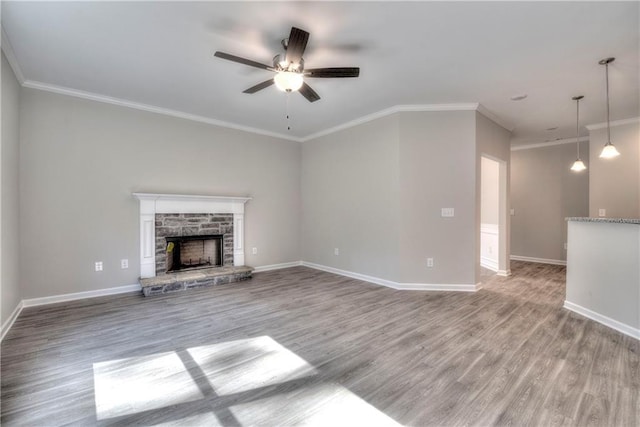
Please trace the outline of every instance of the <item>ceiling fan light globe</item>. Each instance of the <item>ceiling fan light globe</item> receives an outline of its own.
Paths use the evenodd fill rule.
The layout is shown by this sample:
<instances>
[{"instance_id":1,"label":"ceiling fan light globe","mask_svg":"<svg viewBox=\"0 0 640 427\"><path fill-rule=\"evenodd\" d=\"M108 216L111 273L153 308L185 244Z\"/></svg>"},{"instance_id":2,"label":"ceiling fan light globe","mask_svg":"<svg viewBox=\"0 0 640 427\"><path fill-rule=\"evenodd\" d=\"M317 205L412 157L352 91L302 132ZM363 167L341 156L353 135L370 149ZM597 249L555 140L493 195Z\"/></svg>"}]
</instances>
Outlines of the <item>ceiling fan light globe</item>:
<instances>
[{"instance_id":1,"label":"ceiling fan light globe","mask_svg":"<svg viewBox=\"0 0 640 427\"><path fill-rule=\"evenodd\" d=\"M579 172L585 170L586 168L585 164L584 163L581 159L577 159L574 163L570 169L575 172Z\"/></svg>"},{"instance_id":2,"label":"ceiling fan light globe","mask_svg":"<svg viewBox=\"0 0 640 427\"><path fill-rule=\"evenodd\" d=\"M608 159L616 157L620 155L620 154L613 144L612 145L609 141L604 147L599 157L601 158Z\"/></svg>"},{"instance_id":3,"label":"ceiling fan light globe","mask_svg":"<svg viewBox=\"0 0 640 427\"><path fill-rule=\"evenodd\" d=\"M303 82L303 78L302 74L293 72L288 72L284 71L282 72L278 72L274 77L274 81L277 88L283 91L288 92L295 91L299 90L302 86Z\"/></svg>"}]
</instances>

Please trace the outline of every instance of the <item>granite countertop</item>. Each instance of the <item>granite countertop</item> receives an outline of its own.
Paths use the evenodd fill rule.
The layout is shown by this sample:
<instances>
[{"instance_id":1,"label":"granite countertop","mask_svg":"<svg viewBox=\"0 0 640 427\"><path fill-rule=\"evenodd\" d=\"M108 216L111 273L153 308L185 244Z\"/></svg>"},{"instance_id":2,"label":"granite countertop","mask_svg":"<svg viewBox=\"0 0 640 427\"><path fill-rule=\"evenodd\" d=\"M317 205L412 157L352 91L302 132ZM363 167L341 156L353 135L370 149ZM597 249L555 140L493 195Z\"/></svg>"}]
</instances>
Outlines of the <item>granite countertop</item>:
<instances>
[{"instance_id":1,"label":"granite countertop","mask_svg":"<svg viewBox=\"0 0 640 427\"><path fill-rule=\"evenodd\" d=\"M606 223L634 224L640 224L640 219L615 218L588 217L567 217L566 220L569 221L587 222Z\"/></svg>"}]
</instances>

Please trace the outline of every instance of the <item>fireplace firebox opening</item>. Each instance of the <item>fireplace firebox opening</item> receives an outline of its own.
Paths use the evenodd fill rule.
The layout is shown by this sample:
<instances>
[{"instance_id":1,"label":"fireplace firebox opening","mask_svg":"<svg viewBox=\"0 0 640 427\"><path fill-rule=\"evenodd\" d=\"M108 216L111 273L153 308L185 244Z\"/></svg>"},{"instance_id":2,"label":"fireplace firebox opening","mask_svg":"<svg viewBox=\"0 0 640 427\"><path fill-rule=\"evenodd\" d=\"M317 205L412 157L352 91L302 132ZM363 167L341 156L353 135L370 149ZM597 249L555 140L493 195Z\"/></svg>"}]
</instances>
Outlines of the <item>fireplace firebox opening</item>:
<instances>
[{"instance_id":1,"label":"fireplace firebox opening","mask_svg":"<svg viewBox=\"0 0 640 427\"><path fill-rule=\"evenodd\" d=\"M214 267L223 265L223 234L215 235L202 235L184 236L166 237L166 272Z\"/></svg>"}]
</instances>

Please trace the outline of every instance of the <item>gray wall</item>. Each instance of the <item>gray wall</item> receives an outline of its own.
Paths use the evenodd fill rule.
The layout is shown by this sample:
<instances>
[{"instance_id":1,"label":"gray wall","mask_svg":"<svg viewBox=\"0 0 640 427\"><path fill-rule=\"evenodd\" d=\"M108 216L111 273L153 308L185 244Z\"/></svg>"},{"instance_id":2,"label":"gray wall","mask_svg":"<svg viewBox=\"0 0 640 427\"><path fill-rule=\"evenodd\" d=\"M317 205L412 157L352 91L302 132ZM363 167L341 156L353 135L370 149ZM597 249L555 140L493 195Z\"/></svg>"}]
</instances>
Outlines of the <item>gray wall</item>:
<instances>
[{"instance_id":1,"label":"gray wall","mask_svg":"<svg viewBox=\"0 0 640 427\"><path fill-rule=\"evenodd\" d=\"M480 232L475 223L480 208L476 201L476 161L476 113L472 111L452 111L448 112L402 112L305 142L302 149L302 222L301 243L304 261L403 283L448 284L476 284L475 267L480 258L475 245ZM454 218L441 218L441 209L445 207L455 208ZM434 267L428 268L425 261L429 257L434 258ZM340 254L334 256L334 248L339 248Z\"/></svg>"},{"instance_id":2,"label":"gray wall","mask_svg":"<svg viewBox=\"0 0 640 427\"><path fill-rule=\"evenodd\" d=\"M606 209L606 217L615 218L640 218L640 122L611 127L611 141L622 155L612 159L600 159L599 155L606 142L606 129L590 130L590 142L591 152L589 157L590 161L589 202L589 216L598 217L600 207Z\"/></svg>"},{"instance_id":3,"label":"gray wall","mask_svg":"<svg viewBox=\"0 0 640 427\"><path fill-rule=\"evenodd\" d=\"M475 227L475 111L453 111L449 112L429 112L401 113L400 118L400 260L400 281L407 283L449 284L475 284L475 235L478 231ZM441 218L441 208L455 208L454 218ZM434 267L428 268L426 264L428 256L434 258Z\"/></svg>"},{"instance_id":4,"label":"gray wall","mask_svg":"<svg viewBox=\"0 0 640 427\"><path fill-rule=\"evenodd\" d=\"M398 115L392 115L303 143L302 148L302 220L301 243L303 259L310 262L389 280L397 280L399 248L398 235L399 220ZM339 248L339 256L334 255L334 248Z\"/></svg>"},{"instance_id":5,"label":"gray wall","mask_svg":"<svg viewBox=\"0 0 640 427\"><path fill-rule=\"evenodd\" d=\"M21 111L21 148L20 169L21 191L21 259L20 280L24 299L107 288L138 283L139 272L139 203L131 196L131 192L149 192L218 195L247 195L255 198L246 204L245 228L246 265L259 266L299 260L300 176L300 147L297 143L106 104L23 88ZM93 272L93 262L104 261L104 272ZM118 265L121 258L128 258L130 268L122 271ZM251 247L258 247L258 255L251 255Z\"/></svg>"},{"instance_id":6,"label":"gray wall","mask_svg":"<svg viewBox=\"0 0 640 427\"><path fill-rule=\"evenodd\" d=\"M19 261L19 237L18 233L19 225L19 189L18 172L19 150L19 101L20 87L16 78L3 53L2 57L1 74L2 85L1 126L2 126L0 155L1 159L1 225L0 294L1 298L0 319L3 325L22 299L18 281Z\"/></svg>"},{"instance_id":7,"label":"gray wall","mask_svg":"<svg viewBox=\"0 0 640 427\"><path fill-rule=\"evenodd\" d=\"M574 143L512 151L511 195L512 205L516 215L511 217L512 230L511 235L511 251L513 255L562 261L566 260L566 251L564 247L567 237L567 226L566 217L580 217L589 216L589 177L593 172L593 161L586 162L589 157L589 144L581 141L581 157L587 164L587 170L577 173L569 170L576 158L576 147Z\"/></svg>"}]
</instances>

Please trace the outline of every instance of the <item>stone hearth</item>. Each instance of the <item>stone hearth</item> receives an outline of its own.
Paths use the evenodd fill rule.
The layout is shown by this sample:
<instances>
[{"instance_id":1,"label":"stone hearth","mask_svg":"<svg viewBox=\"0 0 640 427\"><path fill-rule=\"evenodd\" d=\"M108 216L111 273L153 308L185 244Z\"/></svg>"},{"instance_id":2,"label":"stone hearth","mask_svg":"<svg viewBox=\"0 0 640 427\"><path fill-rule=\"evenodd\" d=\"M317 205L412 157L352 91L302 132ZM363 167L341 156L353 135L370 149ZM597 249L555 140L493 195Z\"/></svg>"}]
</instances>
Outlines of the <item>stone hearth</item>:
<instances>
[{"instance_id":1,"label":"stone hearth","mask_svg":"<svg viewBox=\"0 0 640 427\"><path fill-rule=\"evenodd\" d=\"M217 285L231 283L246 280L252 277L253 268L245 266L237 267L223 267L203 269L166 274L153 277L140 279L143 295L148 296L181 291L198 288L211 287Z\"/></svg>"}]
</instances>

